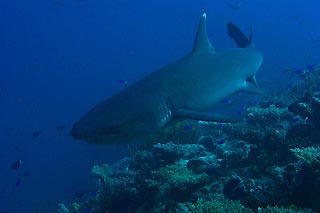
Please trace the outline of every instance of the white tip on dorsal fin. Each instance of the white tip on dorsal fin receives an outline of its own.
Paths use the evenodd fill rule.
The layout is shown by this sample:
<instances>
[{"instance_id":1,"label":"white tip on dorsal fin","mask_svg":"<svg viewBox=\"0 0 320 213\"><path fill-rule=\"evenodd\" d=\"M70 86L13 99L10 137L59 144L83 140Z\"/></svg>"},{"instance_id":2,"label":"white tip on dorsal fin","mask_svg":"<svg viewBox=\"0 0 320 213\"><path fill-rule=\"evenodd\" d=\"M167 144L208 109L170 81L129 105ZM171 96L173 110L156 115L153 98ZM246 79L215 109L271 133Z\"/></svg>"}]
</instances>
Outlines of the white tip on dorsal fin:
<instances>
[{"instance_id":1,"label":"white tip on dorsal fin","mask_svg":"<svg viewBox=\"0 0 320 213\"><path fill-rule=\"evenodd\" d=\"M199 23L198 28L194 45L192 52L205 51L214 51L214 49L210 41L209 41L206 29L206 13L203 13Z\"/></svg>"}]
</instances>

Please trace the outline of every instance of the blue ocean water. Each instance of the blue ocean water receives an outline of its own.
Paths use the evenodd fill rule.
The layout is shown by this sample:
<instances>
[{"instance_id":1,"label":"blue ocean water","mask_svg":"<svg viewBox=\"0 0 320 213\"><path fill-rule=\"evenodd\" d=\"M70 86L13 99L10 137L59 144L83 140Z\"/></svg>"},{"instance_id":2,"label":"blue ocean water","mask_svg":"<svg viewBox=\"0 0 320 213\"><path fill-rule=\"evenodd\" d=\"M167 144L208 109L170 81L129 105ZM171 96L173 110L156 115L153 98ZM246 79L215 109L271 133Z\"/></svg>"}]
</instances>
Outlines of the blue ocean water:
<instances>
[{"instance_id":1,"label":"blue ocean water","mask_svg":"<svg viewBox=\"0 0 320 213\"><path fill-rule=\"evenodd\" d=\"M286 87L295 80L282 70L289 68L297 68L319 63L320 30L319 15L320 2L316 0L302 1L251 1L247 0L231 1L202 0L196 1L153 1L66 0L32 1L13 0L0 2L0 67L1 71L0 90L0 211L15 212L46 212L56 207L59 202L71 202L78 192L89 193L95 185L95 181L91 174L91 167L96 164L115 162L125 155L126 146L99 146L73 140L69 135L72 124L97 103L123 89L126 85L120 83L125 80L129 84L156 69L183 56L191 50L199 17L206 10L208 18L208 33L214 46L218 49L235 46L227 35L225 25L228 20L232 20L248 33L252 27L254 43L264 53L264 61L257 77L261 87L270 90L277 90ZM15 170L10 167L16 160L21 160L21 167ZM23 178L22 184L15 186L19 178ZM240 6L233 9L229 4ZM58 125L66 127L58 130ZM34 136L35 131L40 135Z\"/></svg>"}]
</instances>

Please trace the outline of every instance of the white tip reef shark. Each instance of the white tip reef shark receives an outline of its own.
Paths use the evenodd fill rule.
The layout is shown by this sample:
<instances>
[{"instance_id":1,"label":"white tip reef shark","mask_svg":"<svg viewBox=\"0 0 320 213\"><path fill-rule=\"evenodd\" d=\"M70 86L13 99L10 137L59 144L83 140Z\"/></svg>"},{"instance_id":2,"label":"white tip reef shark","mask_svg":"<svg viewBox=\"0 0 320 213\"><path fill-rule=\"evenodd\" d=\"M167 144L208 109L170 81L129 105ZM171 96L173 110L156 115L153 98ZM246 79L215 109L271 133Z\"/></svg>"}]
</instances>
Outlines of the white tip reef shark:
<instances>
[{"instance_id":1,"label":"white tip reef shark","mask_svg":"<svg viewBox=\"0 0 320 213\"><path fill-rule=\"evenodd\" d=\"M236 42L238 48L227 49L222 51L217 51L208 39L206 28L206 13L204 13L201 18L199 23L195 41L192 51L186 56L175 62L165 66L137 81L120 92L98 104L78 121L74 125L71 131L71 136L76 139L85 140L90 143L103 143L108 144L127 143L155 132L160 128L175 120L182 119L188 119L219 122L233 122L234 119L206 112L213 106L226 97L238 91L244 91L258 93L255 76L263 61L263 57L260 51L256 49L251 40L251 34L249 39L232 23L228 21L227 25L228 35Z\"/></svg>"}]
</instances>

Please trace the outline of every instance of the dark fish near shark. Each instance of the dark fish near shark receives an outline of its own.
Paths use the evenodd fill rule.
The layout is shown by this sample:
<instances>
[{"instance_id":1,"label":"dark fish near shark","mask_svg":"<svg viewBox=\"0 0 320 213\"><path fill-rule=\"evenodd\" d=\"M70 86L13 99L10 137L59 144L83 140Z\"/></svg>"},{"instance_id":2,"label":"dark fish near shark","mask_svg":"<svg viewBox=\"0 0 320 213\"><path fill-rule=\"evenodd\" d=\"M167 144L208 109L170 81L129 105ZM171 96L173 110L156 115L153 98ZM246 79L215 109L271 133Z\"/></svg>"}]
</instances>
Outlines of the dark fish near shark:
<instances>
[{"instance_id":1,"label":"dark fish near shark","mask_svg":"<svg viewBox=\"0 0 320 213\"><path fill-rule=\"evenodd\" d=\"M206 31L206 14L204 13L200 20L194 46L191 53L181 59L154 72L129 86L119 93L107 99L96 106L79 120L74 125L71 131L71 136L76 139L85 140L91 143L128 143L133 140L141 138L146 135L153 133L170 122L179 119L190 119L223 122L233 122L235 119L209 113L205 112L214 105L235 92L242 91L257 93L255 75L262 63L263 57L259 50L256 49L252 43L251 38L247 38L236 26L230 22L227 23L228 35L235 40L239 48L228 49L223 51L216 51L214 47L209 40Z\"/></svg>"}]
</instances>

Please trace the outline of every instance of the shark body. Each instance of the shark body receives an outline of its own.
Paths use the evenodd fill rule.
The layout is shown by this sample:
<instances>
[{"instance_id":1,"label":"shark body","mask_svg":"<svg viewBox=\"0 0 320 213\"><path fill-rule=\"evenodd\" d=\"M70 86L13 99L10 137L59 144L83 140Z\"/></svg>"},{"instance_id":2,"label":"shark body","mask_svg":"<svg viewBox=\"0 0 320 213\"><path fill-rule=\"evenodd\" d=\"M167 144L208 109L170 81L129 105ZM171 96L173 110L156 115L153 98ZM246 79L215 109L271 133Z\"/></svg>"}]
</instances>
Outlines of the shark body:
<instances>
[{"instance_id":1,"label":"shark body","mask_svg":"<svg viewBox=\"0 0 320 213\"><path fill-rule=\"evenodd\" d=\"M251 39L247 39L238 28L231 23L227 23L229 35L234 39L240 48L229 49L222 51L216 51L210 42L207 35L206 28L206 14L202 15L198 28L195 44L191 53L174 63L168 65L156 71L136 82L119 93L104 101L97 105L83 117L75 123L71 131L71 136L77 139L83 140L94 143L127 143L133 140L154 132L158 129L164 126L173 120L180 119L189 119L224 122L232 122L232 120L218 115L214 115L206 112L212 106L226 97L240 90L248 91L251 83L255 84L255 75L259 68L263 59L262 55L252 44Z\"/></svg>"}]
</instances>

